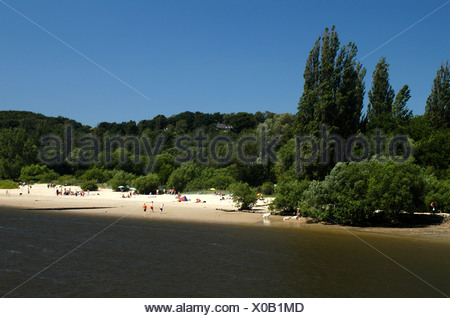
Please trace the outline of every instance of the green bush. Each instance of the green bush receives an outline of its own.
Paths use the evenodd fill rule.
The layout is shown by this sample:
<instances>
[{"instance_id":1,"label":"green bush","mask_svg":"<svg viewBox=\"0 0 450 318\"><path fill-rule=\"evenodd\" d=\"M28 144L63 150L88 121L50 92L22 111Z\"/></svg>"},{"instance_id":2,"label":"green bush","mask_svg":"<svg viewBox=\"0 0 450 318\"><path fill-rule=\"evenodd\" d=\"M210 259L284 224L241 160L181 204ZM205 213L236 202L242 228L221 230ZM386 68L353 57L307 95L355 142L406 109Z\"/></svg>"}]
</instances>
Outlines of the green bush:
<instances>
[{"instance_id":1,"label":"green bush","mask_svg":"<svg viewBox=\"0 0 450 318\"><path fill-rule=\"evenodd\" d=\"M446 179L447 180L439 180L433 176L431 176L425 179L426 187L426 194L424 202L428 210L430 211L429 207L432 201L435 206L437 211L448 213L450 212L450 180Z\"/></svg>"},{"instance_id":2,"label":"green bush","mask_svg":"<svg viewBox=\"0 0 450 318\"><path fill-rule=\"evenodd\" d=\"M358 163L354 162L337 164L323 182L313 181L305 192L301 207L311 216L323 221L353 224L363 224L369 222L377 210L382 211L384 216L388 220L396 220L402 211L413 212L423 206L423 201L425 190L422 171L418 166L411 163L396 163L392 161L383 162L375 159Z\"/></svg>"},{"instance_id":3,"label":"green bush","mask_svg":"<svg viewBox=\"0 0 450 318\"><path fill-rule=\"evenodd\" d=\"M95 180L87 180L89 181L84 181L81 185L81 189L84 191L96 191L98 190L98 186Z\"/></svg>"},{"instance_id":4,"label":"green bush","mask_svg":"<svg viewBox=\"0 0 450 318\"><path fill-rule=\"evenodd\" d=\"M251 188L247 183L238 182L240 183L235 183L229 186L233 194L233 200L240 210L246 209L251 205L257 202L257 191L255 188Z\"/></svg>"},{"instance_id":5,"label":"green bush","mask_svg":"<svg viewBox=\"0 0 450 318\"><path fill-rule=\"evenodd\" d=\"M114 175L108 182L108 183L111 187L113 191L119 191L119 186L129 186L131 185L133 180L137 178L134 174L125 172L125 171L118 170Z\"/></svg>"},{"instance_id":6,"label":"green bush","mask_svg":"<svg viewBox=\"0 0 450 318\"><path fill-rule=\"evenodd\" d=\"M36 180L39 182L46 183L54 181L58 179L59 175L54 170L50 169L46 166L44 165L35 164L27 166L26 166L21 169L21 173L19 179L20 180L24 181L29 180Z\"/></svg>"},{"instance_id":7,"label":"green bush","mask_svg":"<svg viewBox=\"0 0 450 318\"><path fill-rule=\"evenodd\" d=\"M18 187L18 183L11 180L0 180L0 189L17 189Z\"/></svg>"},{"instance_id":8,"label":"green bush","mask_svg":"<svg viewBox=\"0 0 450 318\"><path fill-rule=\"evenodd\" d=\"M99 183L103 183L107 181L108 180L107 173L105 173L105 171L99 168L95 167L92 168L87 170L78 178L81 180L86 181L90 180L94 180Z\"/></svg>"},{"instance_id":9,"label":"green bush","mask_svg":"<svg viewBox=\"0 0 450 318\"><path fill-rule=\"evenodd\" d=\"M37 179L38 179L38 182L43 183L48 183L56 181L59 177L58 173L52 170L51 170L47 172L39 175Z\"/></svg>"},{"instance_id":10,"label":"green bush","mask_svg":"<svg viewBox=\"0 0 450 318\"><path fill-rule=\"evenodd\" d=\"M259 192L266 196L269 196L274 194L275 190L274 184L271 182L265 182L259 187L258 188Z\"/></svg>"},{"instance_id":11,"label":"green bush","mask_svg":"<svg viewBox=\"0 0 450 318\"><path fill-rule=\"evenodd\" d=\"M60 176L55 182L60 185L67 186L78 185L79 183L79 181L72 175L62 175L64 176Z\"/></svg>"},{"instance_id":12,"label":"green bush","mask_svg":"<svg viewBox=\"0 0 450 318\"><path fill-rule=\"evenodd\" d=\"M284 213L293 212L300 207L300 203L303 197L303 193L308 189L310 182L305 180L301 181L287 181L277 184L275 191L276 196L274 200L270 205L270 209L280 211Z\"/></svg>"},{"instance_id":13,"label":"green bush","mask_svg":"<svg viewBox=\"0 0 450 318\"><path fill-rule=\"evenodd\" d=\"M188 182L185 188L191 190L207 190L211 188L214 188L218 190L223 190L229 187L233 183L237 180L229 173L228 169L224 168L217 169L211 168L206 168L201 171L199 176Z\"/></svg>"},{"instance_id":14,"label":"green bush","mask_svg":"<svg viewBox=\"0 0 450 318\"><path fill-rule=\"evenodd\" d=\"M180 167L172 172L167 182L168 187L174 188L178 191L190 190L194 190L187 187L188 183L201 175L202 167L194 162L191 162L184 164Z\"/></svg>"},{"instance_id":15,"label":"green bush","mask_svg":"<svg viewBox=\"0 0 450 318\"><path fill-rule=\"evenodd\" d=\"M144 194L155 193L159 186L159 179L158 175L154 174L149 174L145 176L141 176L132 181L132 185L141 193Z\"/></svg>"},{"instance_id":16,"label":"green bush","mask_svg":"<svg viewBox=\"0 0 450 318\"><path fill-rule=\"evenodd\" d=\"M425 191L425 185L421 169L416 165L407 163L403 164L397 164L389 160L388 162L376 165L370 173L366 198L373 210L382 210L388 219L395 220L402 211L413 212L416 210L420 210L423 206Z\"/></svg>"}]
</instances>

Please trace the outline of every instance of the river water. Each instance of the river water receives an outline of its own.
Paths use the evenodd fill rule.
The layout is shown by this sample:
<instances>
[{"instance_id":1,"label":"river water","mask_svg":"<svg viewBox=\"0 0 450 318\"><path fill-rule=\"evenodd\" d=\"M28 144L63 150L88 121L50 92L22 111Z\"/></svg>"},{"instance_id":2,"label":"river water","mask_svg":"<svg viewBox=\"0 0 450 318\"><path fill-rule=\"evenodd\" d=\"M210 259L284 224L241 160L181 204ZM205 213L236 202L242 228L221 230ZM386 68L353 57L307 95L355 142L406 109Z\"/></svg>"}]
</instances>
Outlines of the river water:
<instances>
[{"instance_id":1,"label":"river water","mask_svg":"<svg viewBox=\"0 0 450 318\"><path fill-rule=\"evenodd\" d=\"M284 228L269 226L243 226L160 221L125 218L111 226L119 218L36 212L5 211L0 211L0 294L7 297L245 297L284 297L288 298L311 297L443 297L450 294L450 244L402 237L357 233L361 239L342 231Z\"/></svg>"}]
</instances>

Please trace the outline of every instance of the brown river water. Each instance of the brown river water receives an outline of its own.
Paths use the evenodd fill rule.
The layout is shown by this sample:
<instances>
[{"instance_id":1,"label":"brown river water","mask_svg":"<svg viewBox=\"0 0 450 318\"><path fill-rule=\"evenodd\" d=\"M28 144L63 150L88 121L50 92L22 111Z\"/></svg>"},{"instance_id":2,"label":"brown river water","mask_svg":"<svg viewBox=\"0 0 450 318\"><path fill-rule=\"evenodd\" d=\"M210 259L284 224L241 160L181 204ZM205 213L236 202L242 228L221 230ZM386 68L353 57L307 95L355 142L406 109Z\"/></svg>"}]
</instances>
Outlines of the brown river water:
<instances>
[{"instance_id":1,"label":"brown river water","mask_svg":"<svg viewBox=\"0 0 450 318\"><path fill-rule=\"evenodd\" d=\"M284 297L289 298L312 297L443 297L450 294L450 244L406 237L398 237L379 234L357 233L359 239L344 231L340 231L264 226L247 226L160 221L125 218L110 226L118 218L65 214L6 210L0 212L0 294L6 297L181 297Z\"/></svg>"}]
</instances>

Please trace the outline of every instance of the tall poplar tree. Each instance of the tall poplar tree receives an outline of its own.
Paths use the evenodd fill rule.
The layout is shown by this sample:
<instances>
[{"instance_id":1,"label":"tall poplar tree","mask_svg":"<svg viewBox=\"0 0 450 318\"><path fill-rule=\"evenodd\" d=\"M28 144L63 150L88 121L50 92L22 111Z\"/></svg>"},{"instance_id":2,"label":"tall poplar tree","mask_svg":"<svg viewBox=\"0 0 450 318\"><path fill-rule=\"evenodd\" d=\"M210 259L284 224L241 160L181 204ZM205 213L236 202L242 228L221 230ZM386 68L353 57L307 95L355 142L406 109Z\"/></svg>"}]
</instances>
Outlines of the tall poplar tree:
<instances>
[{"instance_id":1,"label":"tall poplar tree","mask_svg":"<svg viewBox=\"0 0 450 318\"><path fill-rule=\"evenodd\" d=\"M335 84L336 88L335 98L336 102L336 109L332 114L334 117L334 125L338 127L338 132L345 137L355 133L360 129L361 119L365 89L365 85L363 80L366 72L359 61L356 61L357 49L355 43L350 43L346 46L343 46L337 58L335 72L336 80Z\"/></svg>"},{"instance_id":2,"label":"tall poplar tree","mask_svg":"<svg viewBox=\"0 0 450 318\"><path fill-rule=\"evenodd\" d=\"M395 100L392 107L392 112L393 122L396 128L405 127L408 123L412 116L412 112L407 107L407 101L411 98L410 91L408 85L404 85L399 91L396 96Z\"/></svg>"},{"instance_id":3,"label":"tall poplar tree","mask_svg":"<svg viewBox=\"0 0 450 318\"><path fill-rule=\"evenodd\" d=\"M425 114L426 118L430 121L431 125L436 128L450 128L450 73L448 61L444 64L446 65L442 64L433 82L431 93L428 98L426 103Z\"/></svg>"},{"instance_id":4,"label":"tall poplar tree","mask_svg":"<svg viewBox=\"0 0 450 318\"><path fill-rule=\"evenodd\" d=\"M364 85L363 79L365 75L365 70L360 63L356 60L357 48L353 42L339 49L340 43L334 26L330 29L326 28L323 36L318 38L309 54L303 76L305 80L303 93L299 101L297 115L300 133L310 133L314 134L318 132L321 124L327 124L333 132L346 136L357 132L360 127L361 113L363 107Z\"/></svg>"},{"instance_id":5,"label":"tall poplar tree","mask_svg":"<svg viewBox=\"0 0 450 318\"><path fill-rule=\"evenodd\" d=\"M319 71L320 61L319 63L320 49L320 42L321 38L319 37L316 41L307 59L304 74L303 73L304 83L303 93L300 99L299 103L297 116L299 125L299 133L307 133L312 131L317 125L315 115L315 108L319 101L319 88L320 84Z\"/></svg>"},{"instance_id":6,"label":"tall poplar tree","mask_svg":"<svg viewBox=\"0 0 450 318\"><path fill-rule=\"evenodd\" d=\"M369 128L373 129L376 128L385 128L389 126L392 113L392 108L395 95L394 91L389 82L389 73L388 75L389 65L386 61L385 57L382 57L377 64L373 73L372 89L368 93L369 98L368 113L367 111Z\"/></svg>"}]
</instances>

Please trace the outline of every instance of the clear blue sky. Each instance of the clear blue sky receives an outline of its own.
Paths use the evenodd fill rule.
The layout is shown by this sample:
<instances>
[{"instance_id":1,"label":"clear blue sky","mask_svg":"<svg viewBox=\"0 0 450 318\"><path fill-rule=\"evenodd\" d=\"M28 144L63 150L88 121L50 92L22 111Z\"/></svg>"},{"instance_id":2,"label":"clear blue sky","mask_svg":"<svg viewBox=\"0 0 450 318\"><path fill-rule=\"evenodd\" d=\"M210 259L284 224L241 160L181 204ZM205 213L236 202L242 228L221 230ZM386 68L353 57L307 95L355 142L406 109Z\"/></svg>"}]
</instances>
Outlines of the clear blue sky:
<instances>
[{"instance_id":1,"label":"clear blue sky","mask_svg":"<svg viewBox=\"0 0 450 318\"><path fill-rule=\"evenodd\" d=\"M168 116L185 111L217 112L264 111L296 113L303 86L303 74L306 58L315 41L327 26L335 25L342 45L352 41L358 45L360 59L447 2L445 6L361 61L367 70L366 93L370 89L373 69L381 56L385 56L390 64L390 81L396 93L404 84L410 85L412 97L408 105L415 114L422 114L437 70L441 63L450 58L450 3L446 0L408 1L391 1L209 0L87 1L63 0L0 0L0 110L25 110L42 113L49 116L65 116L92 126L102 121L115 122L149 119L159 114ZM3 1L120 79L115 78L6 6Z\"/></svg>"}]
</instances>

